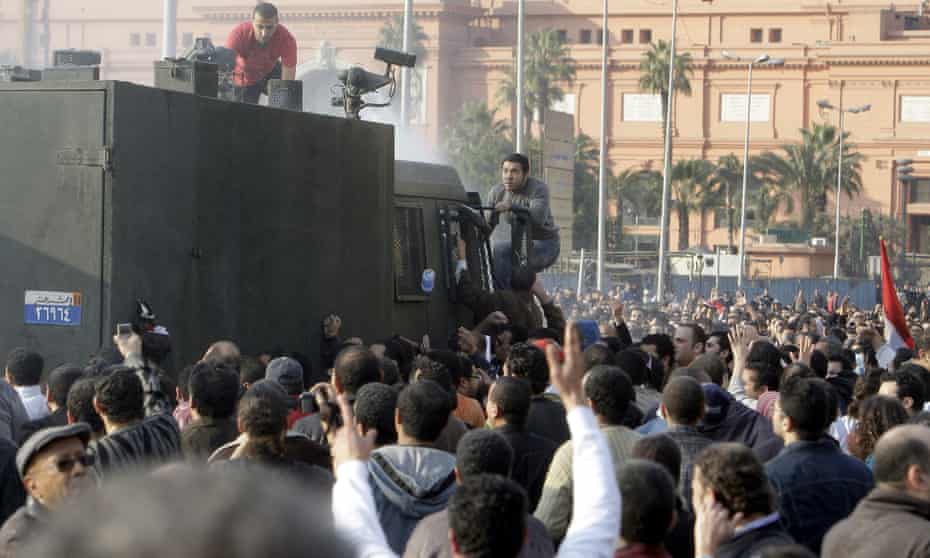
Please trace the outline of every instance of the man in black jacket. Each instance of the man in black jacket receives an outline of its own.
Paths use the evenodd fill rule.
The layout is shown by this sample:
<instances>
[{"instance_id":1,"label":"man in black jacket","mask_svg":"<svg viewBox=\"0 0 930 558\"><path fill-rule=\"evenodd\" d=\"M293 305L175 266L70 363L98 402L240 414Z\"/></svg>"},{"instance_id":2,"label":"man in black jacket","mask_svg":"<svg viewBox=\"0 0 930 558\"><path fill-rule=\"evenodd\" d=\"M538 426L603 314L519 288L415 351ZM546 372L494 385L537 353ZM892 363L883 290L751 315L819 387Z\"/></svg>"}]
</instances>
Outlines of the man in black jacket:
<instances>
[{"instance_id":1,"label":"man in black jacket","mask_svg":"<svg viewBox=\"0 0 930 558\"><path fill-rule=\"evenodd\" d=\"M531 514L538 504L547 472L553 456L558 447L554 442L526 430L526 423L531 403L531 391L527 381L511 377L501 377L490 389L487 406L488 418L494 429L505 437L514 451L514 462L511 478L527 491L528 501L528 510Z\"/></svg>"},{"instance_id":2,"label":"man in black jacket","mask_svg":"<svg viewBox=\"0 0 930 558\"><path fill-rule=\"evenodd\" d=\"M239 376L232 368L217 362L202 362L195 366L190 376L189 389L193 419L182 432L181 441L182 450L186 458L191 461L205 462L216 449L237 438L239 434L235 416L239 390Z\"/></svg>"},{"instance_id":3,"label":"man in black jacket","mask_svg":"<svg viewBox=\"0 0 930 558\"><path fill-rule=\"evenodd\" d=\"M561 445L570 438L564 407L557 396L544 393L549 385L549 370L545 355L542 350L530 344L518 343L512 347L504 367L505 375L524 379L529 382L532 394L529 412L526 424L526 430L548 439L557 445Z\"/></svg>"},{"instance_id":4,"label":"man in black jacket","mask_svg":"<svg viewBox=\"0 0 930 558\"><path fill-rule=\"evenodd\" d=\"M792 539L781 524L779 515L775 508L774 495L762 464L747 446L735 443L715 444L701 452L695 462L692 483L692 498L696 513L696 555L718 558L752 558L768 547L794 543ZM706 540L700 533L702 526L710 523L719 525L727 523L731 530L722 542Z\"/></svg>"}]
</instances>

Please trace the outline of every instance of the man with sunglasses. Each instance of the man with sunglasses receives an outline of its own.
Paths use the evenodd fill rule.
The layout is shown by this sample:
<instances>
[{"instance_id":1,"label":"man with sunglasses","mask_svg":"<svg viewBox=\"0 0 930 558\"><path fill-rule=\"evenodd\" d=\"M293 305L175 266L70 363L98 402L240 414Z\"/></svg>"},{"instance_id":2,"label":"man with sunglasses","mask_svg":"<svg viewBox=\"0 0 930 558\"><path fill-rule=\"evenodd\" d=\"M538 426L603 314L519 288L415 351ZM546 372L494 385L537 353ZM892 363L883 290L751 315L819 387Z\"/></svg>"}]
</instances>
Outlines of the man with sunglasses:
<instances>
[{"instance_id":1,"label":"man with sunglasses","mask_svg":"<svg viewBox=\"0 0 930 558\"><path fill-rule=\"evenodd\" d=\"M95 481L89 472L94 458L86 452L91 435L91 428L86 423L76 423L71 425L40 430L27 440L17 453L16 465L27 494L26 504L10 517L0 529L0 557L11 557L20 554L23 546L41 531L49 516L64 503L92 485Z\"/></svg>"}]
</instances>

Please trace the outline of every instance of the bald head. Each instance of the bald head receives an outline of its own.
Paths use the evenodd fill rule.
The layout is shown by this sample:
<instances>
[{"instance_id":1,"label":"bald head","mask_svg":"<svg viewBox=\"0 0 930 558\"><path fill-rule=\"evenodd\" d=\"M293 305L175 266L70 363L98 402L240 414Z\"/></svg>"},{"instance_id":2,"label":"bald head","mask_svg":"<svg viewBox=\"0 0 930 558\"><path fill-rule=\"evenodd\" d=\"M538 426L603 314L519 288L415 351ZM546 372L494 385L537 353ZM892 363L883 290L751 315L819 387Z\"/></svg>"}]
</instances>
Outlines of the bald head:
<instances>
[{"instance_id":1,"label":"bald head","mask_svg":"<svg viewBox=\"0 0 930 558\"><path fill-rule=\"evenodd\" d=\"M241 355L239 348L234 342L227 340L222 340L213 343L207 350L201 360L206 361L210 361L222 363L234 367L237 371L240 369Z\"/></svg>"},{"instance_id":2,"label":"bald head","mask_svg":"<svg viewBox=\"0 0 930 558\"><path fill-rule=\"evenodd\" d=\"M921 484L923 476L930 474L930 428L917 424L897 426L884 434L877 443L874 452L875 459L873 473L877 483L889 485L912 492L924 492L923 498L930 501L930 486L924 486L923 490L914 483Z\"/></svg>"}]
</instances>

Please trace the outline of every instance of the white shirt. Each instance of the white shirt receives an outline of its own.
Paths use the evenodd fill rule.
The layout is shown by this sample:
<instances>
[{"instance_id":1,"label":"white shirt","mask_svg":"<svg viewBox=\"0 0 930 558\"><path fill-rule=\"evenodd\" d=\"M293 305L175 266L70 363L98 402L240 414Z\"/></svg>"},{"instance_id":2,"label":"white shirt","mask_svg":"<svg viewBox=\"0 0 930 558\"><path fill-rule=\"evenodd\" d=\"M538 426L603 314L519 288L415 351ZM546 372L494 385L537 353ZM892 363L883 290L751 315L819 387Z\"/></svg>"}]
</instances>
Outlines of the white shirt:
<instances>
[{"instance_id":1,"label":"white shirt","mask_svg":"<svg viewBox=\"0 0 930 558\"><path fill-rule=\"evenodd\" d=\"M48 407L47 400L42 393L40 386L37 385L33 386L28 386L24 387L14 386L22 401L26 410L30 421L36 420L44 417L50 414Z\"/></svg>"},{"instance_id":2,"label":"white shirt","mask_svg":"<svg viewBox=\"0 0 930 558\"><path fill-rule=\"evenodd\" d=\"M572 520L557 554L557 558L609 558L613 557L620 530L621 500L606 439L599 429L595 418L589 407L578 407L568 413L567 419L573 443L573 493ZM337 470L337 480L333 489L332 505L335 527L355 547L357 558L397 558L388 545L378 518L368 476L367 466L362 460L343 463Z\"/></svg>"}]
</instances>

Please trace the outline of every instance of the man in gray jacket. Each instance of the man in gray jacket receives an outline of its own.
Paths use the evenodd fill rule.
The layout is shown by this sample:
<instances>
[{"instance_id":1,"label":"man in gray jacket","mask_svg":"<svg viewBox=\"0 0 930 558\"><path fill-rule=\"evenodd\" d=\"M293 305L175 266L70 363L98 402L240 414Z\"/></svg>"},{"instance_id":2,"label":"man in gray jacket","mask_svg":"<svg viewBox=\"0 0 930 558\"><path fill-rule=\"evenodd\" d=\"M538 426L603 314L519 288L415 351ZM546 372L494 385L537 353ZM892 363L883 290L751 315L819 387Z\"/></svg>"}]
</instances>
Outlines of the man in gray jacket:
<instances>
[{"instance_id":1,"label":"man in gray jacket","mask_svg":"<svg viewBox=\"0 0 930 558\"><path fill-rule=\"evenodd\" d=\"M399 444L385 446L373 452L367 464L379 522L386 535L391 549L398 554L402 554L418 522L426 516L444 509L455 489L455 456L433 447L450 417L448 397L441 387L431 380L421 380L410 385L399 395L395 421Z\"/></svg>"},{"instance_id":2,"label":"man in gray jacket","mask_svg":"<svg viewBox=\"0 0 930 558\"><path fill-rule=\"evenodd\" d=\"M531 234L532 246L530 253L529 267L536 272L546 269L556 261L560 252L559 228L555 225L550 206L550 196L548 186L540 180L529 177L529 160L523 155L515 152L504 159L501 166L502 176L502 183L493 187L489 192L488 201L495 208L490 224L495 229L492 235L492 244L494 261L495 289L510 289L513 250L510 226L498 227L502 219L511 226L515 221L515 209L525 210L529 215L532 230Z\"/></svg>"}]
</instances>

